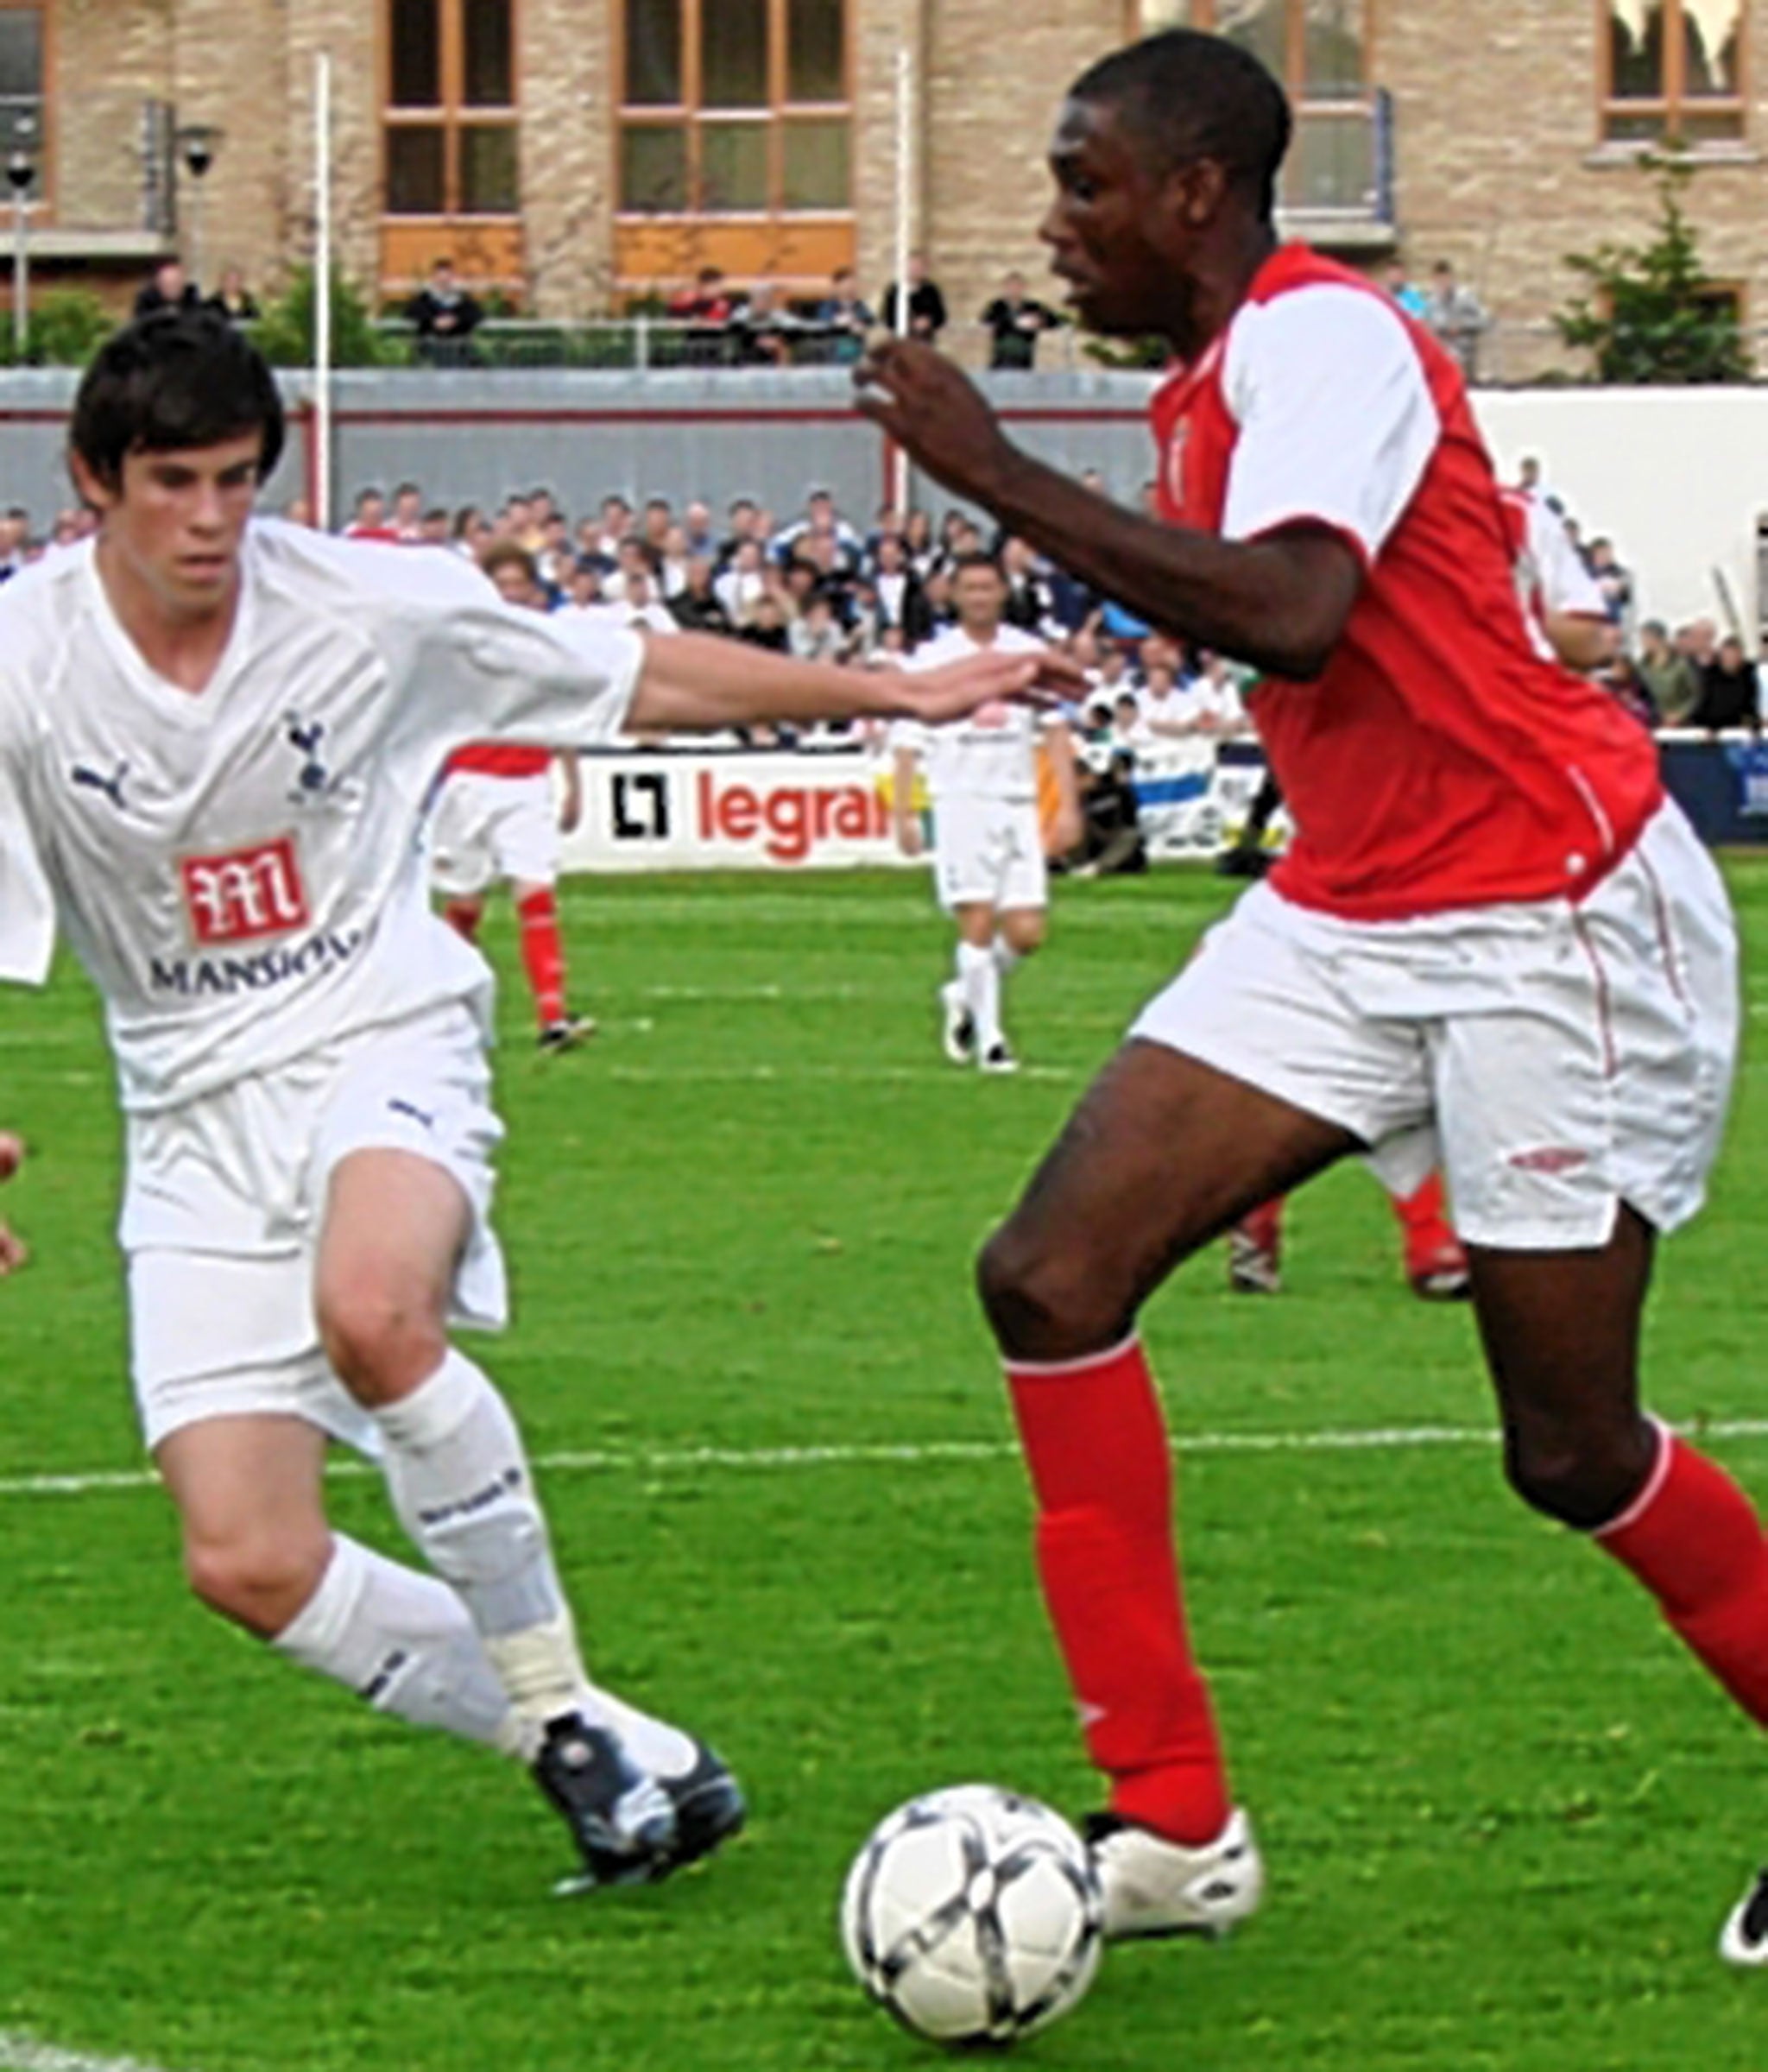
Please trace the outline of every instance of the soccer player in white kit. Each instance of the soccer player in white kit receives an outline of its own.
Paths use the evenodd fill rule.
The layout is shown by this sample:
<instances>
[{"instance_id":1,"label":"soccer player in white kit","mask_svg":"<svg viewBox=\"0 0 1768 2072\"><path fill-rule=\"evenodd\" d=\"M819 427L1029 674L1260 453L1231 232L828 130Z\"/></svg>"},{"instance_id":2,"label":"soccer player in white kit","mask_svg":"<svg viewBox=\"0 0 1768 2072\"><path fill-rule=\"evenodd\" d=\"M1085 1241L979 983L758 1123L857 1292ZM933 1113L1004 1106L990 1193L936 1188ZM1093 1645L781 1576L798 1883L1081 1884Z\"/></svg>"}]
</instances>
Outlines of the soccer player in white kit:
<instances>
[{"instance_id":1,"label":"soccer player in white kit","mask_svg":"<svg viewBox=\"0 0 1768 2072\"><path fill-rule=\"evenodd\" d=\"M735 1779L703 1745L595 1688L584 1665L516 1424L492 1380L447 1339L451 1323L504 1320L503 1264L489 1222L496 1121L484 1055L491 977L480 956L427 910L420 823L446 754L488 734L547 745L600 743L629 724L663 730L843 716L944 719L1033 685L1036 662L999 655L919 679L807 666L688 635L666 641L514 610L458 560L250 520L283 441L281 405L264 362L223 319L173 312L130 325L103 348L83 380L73 417L71 467L100 534L13 581L0 597L0 979L41 982L59 925L102 992L127 1132L123 1214L136 1392L146 1441L180 1514L191 1586L209 1607L385 1712L487 1743L528 1764L571 1829L583 1862L573 1887L650 1880L715 1847L743 1817ZM427 1567L402 1567L329 1528L320 1471L332 1437L378 1452L395 1513Z\"/></svg>"},{"instance_id":2,"label":"soccer player in white kit","mask_svg":"<svg viewBox=\"0 0 1768 2072\"><path fill-rule=\"evenodd\" d=\"M938 899L957 925L956 972L940 989L944 1048L952 1061L999 1074L1018 1069L1001 1026L1001 992L1005 976L1045 939L1048 878L1038 805L1037 749L1041 734L1059 792L1051 845L1059 854L1078 844L1080 821L1071 738L1064 722L1022 705L1002 703L938 729L906 722L893 729L893 818L897 843L907 856L920 854L922 834L913 807L918 769L924 764L933 810L933 867ZM1007 586L996 562L983 553L962 557L952 579L957 623L918 648L905 666L917 672L983 653L1041 654L1045 644L1003 621Z\"/></svg>"}]
</instances>

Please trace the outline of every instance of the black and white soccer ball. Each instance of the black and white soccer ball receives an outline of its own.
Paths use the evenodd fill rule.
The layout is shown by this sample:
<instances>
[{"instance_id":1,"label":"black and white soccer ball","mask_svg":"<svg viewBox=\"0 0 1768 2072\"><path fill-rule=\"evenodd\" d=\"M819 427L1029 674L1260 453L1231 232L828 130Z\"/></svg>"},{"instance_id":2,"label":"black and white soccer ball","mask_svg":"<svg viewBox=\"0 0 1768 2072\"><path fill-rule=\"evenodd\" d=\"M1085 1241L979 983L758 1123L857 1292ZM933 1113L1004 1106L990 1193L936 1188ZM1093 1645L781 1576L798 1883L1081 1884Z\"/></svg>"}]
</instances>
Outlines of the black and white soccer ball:
<instances>
[{"instance_id":1,"label":"black and white soccer ball","mask_svg":"<svg viewBox=\"0 0 1768 2072\"><path fill-rule=\"evenodd\" d=\"M970 1785L940 1791L903 1804L881 1822L858 1854L847 1879L841 1906L841 1934L849 1961L866 1992L911 2031L944 2044L1006 2044L1050 2024L1078 2003L1096 1974L1102 1950L1102 1901L1097 1875L1081 1837L1063 1817L1036 1801L992 1786Z\"/></svg>"}]
</instances>

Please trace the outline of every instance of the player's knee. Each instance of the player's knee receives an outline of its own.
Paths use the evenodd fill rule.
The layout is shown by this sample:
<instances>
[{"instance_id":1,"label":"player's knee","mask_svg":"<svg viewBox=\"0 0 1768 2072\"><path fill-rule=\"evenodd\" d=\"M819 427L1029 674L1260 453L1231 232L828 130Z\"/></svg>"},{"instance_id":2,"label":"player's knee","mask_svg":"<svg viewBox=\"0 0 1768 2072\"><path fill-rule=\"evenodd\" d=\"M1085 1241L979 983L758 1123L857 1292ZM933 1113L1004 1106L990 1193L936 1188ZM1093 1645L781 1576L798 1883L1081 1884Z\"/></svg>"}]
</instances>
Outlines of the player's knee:
<instances>
[{"instance_id":1,"label":"player's knee","mask_svg":"<svg viewBox=\"0 0 1768 2072\"><path fill-rule=\"evenodd\" d=\"M1649 1441L1630 1425L1613 1431L1539 1435L1512 1430L1506 1433L1505 1458L1506 1477L1514 1491L1532 1508L1577 1531L1593 1531L1614 1519L1632 1500L1650 1466Z\"/></svg>"},{"instance_id":2,"label":"player's knee","mask_svg":"<svg viewBox=\"0 0 1768 2072\"><path fill-rule=\"evenodd\" d=\"M270 1638L285 1630L313 1595L324 1576L330 1552L329 1538L322 1532L250 1532L223 1538L187 1538L185 1549L186 1574L192 1591L205 1606L262 1638Z\"/></svg>"},{"instance_id":3,"label":"player's knee","mask_svg":"<svg viewBox=\"0 0 1768 2072\"><path fill-rule=\"evenodd\" d=\"M1001 1349L1009 1356L1032 1360L1057 1360L1077 1357L1114 1342L1128 1328L1125 1298L1112 1277L1080 1248L1048 1242L1008 1222L988 1241L977 1260L976 1274L979 1296Z\"/></svg>"},{"instance_id":4,"label":"player's knee","mask_svg":"<svg viewBox=\"0 0 1768 2072\"><path fill-rule=\"evenodd\" d=\"M355 1397L369 1405L391 1401L408 1393L439 1367L448 1349L444 1322L416 1292L371 1283L346 1282L320 1290L317 1304L320 1339L332 1368Z\"/></svg>"},{"instance_id":5,"label":"player's knee","mask_svg":"<svg viewBox=\"0 0 1768 2072\"><path fill-rule=\"evenodd\" d=\"M1046 933L1046 918L1041 912L1029 911L1013 913L1003 919L1001 932L1008 947L1019 956L1029 956L1042 947Z\"/></svg>"}]
</instances>

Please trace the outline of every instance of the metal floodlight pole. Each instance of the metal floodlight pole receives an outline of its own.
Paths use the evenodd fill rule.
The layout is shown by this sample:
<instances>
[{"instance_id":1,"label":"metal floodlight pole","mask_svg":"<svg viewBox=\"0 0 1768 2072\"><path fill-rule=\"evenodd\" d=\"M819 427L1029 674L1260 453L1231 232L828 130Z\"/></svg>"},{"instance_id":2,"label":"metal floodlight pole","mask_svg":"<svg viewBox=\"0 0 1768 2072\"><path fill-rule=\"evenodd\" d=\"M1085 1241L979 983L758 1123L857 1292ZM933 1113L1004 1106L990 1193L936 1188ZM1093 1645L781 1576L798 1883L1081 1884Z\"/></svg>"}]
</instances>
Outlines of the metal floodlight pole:
<instances>
[{"instance_id":1,"label":"metal floodlight pole","mask_svg":"<svg viewBox=\"0 0 1768 2072\"><path fill-rule=\"evenodd\" d=\"M315 296L314 325L314 378L313 483L313 524L323 532L330 529L332 482L332 232L331 199L331 69L328 52L316 54L314 79Z\"/></svg>"},{"instance_id":2,"label":"metal floodlight pole","mask_svg":"<svg viewBox=\"0 0 1768 2072\"><path fill-rule=\"evenodd\" d=\"M13 196L13 320L15 358L22 364L27 347L28 325L28 193L35 174L34 157L24 143L18 142L8 157L7 177Z\"/></svg>"},{"instance_id":3,"label":"metal floodlight pole","mask_svg":"<svg viewBox=\"0 0 1768 2072\"><path fill-rule=\"evenodd\" d=\"M212 124L195 123L181 126L177 133L178 147L193 184L192 199L189 277L200 287L202 281L204 197L205 176L212 165L224 132Z\"/></svg>"},{"instance_id":4,"label":"metal floodlight pole","mask_svg":"<svg viewBox=\"0 0 1768 2072\"><path fill-rule=\"evenodd\" d=\"M894 275L896 287L893 328L898 337L906 337L910 328L908 261L911 246L913 195L913 55L909 45L900 46L897 55L896 202L894 231ZM893 444L887 493L888 502L903 514L905 523L912 488L912 470L906 451Z\"/></svg>"}]
</instances>

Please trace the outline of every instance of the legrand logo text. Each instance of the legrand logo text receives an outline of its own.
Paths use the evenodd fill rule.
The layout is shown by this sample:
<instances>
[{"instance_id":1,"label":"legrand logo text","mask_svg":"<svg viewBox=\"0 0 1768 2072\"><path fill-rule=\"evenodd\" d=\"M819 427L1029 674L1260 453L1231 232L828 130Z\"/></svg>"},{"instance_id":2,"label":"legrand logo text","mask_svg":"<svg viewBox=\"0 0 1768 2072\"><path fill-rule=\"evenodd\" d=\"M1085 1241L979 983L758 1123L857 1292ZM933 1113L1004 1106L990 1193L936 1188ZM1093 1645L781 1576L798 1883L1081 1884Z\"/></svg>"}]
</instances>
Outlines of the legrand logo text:
<instances>
[{"instance_id":1,"label":"legrand logo text","mask_svg":"<svg viewBox=\"0 0 1768 2072\"><path fill-rule=\"evenodd\" d=\"M703 842L760 843L769 860L785 864L804 862L820 842L887 842L890 832L889 813L875 790L859 783L774 784L759 790L741 780L721 783L713 772L702 771L696 783L697 834Z\"/></svg>"}]
</instances>

